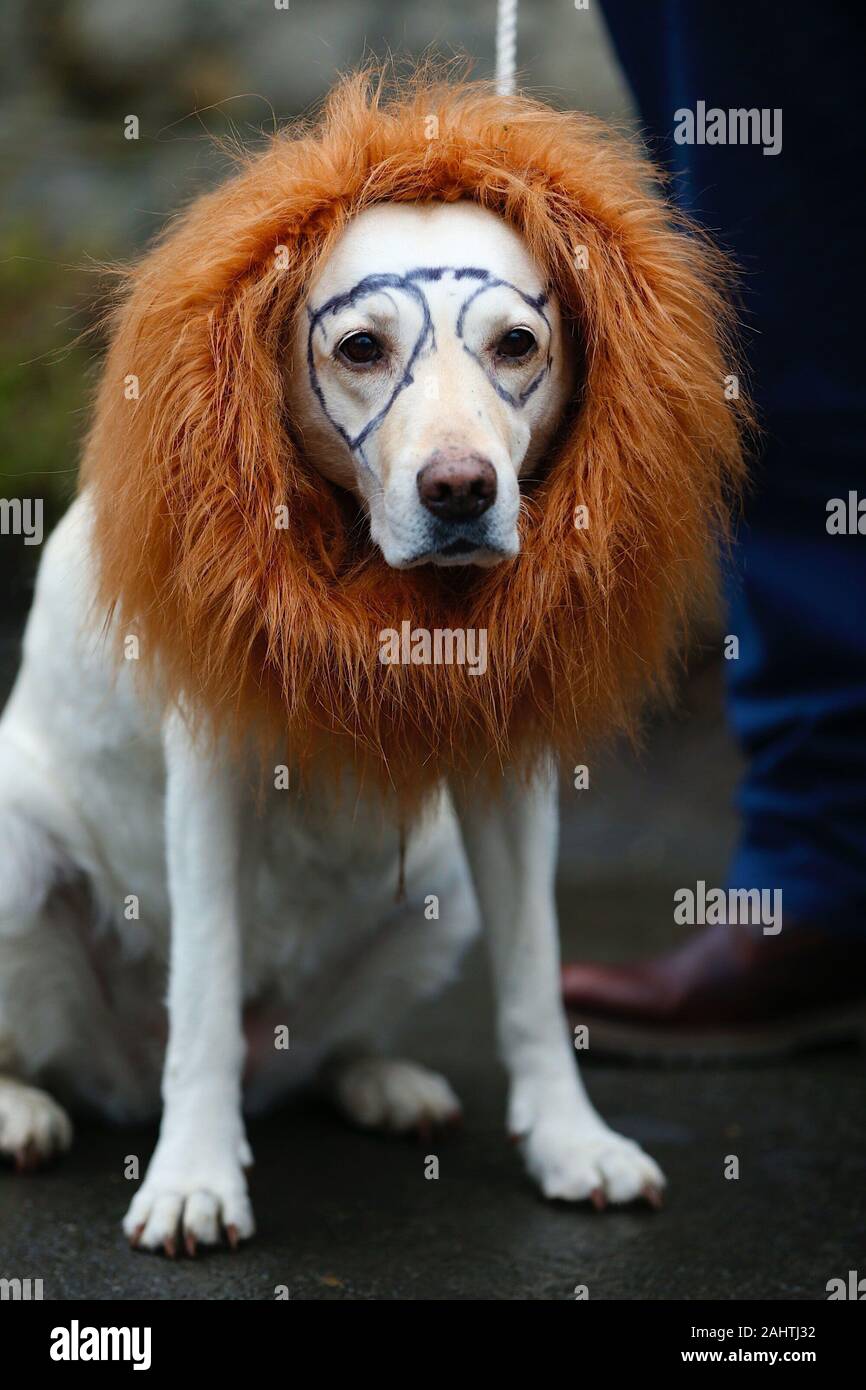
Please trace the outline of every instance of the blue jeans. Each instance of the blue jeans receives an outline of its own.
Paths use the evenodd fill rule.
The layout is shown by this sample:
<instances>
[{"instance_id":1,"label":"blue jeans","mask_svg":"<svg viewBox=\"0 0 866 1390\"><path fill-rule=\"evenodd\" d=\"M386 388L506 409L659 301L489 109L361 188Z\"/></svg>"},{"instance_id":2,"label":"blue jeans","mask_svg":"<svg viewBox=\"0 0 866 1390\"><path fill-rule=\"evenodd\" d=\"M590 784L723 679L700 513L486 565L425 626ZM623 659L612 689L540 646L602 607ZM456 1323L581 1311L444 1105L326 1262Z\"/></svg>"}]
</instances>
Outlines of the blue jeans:
<instances>
[{"instance_id":1,"label":"blue jeans","mask_svg":"<svg viewBox=\"0 0 866 1390\"><path fill-rule=\"evenodd\" d=\"M827 504L854 491L866 500L866 293L866 223L862 185L866 156L866 122L858 5L837 0L726 0L608 0L604 17L637 99L650 154L672 174L671 194L731 252L741 268L745 354L764 435L727 579L728 631L739 636L739 660L725 661L729 716L746 755L747 770L738 796L743 827L728 886L782 889L785 923L866 935L866 534L829 534ZM698 101L709 107L781 109L782 151L765 155L760 144L676 144L677 110L697 108Z\"/></svg>"}]
</instances>

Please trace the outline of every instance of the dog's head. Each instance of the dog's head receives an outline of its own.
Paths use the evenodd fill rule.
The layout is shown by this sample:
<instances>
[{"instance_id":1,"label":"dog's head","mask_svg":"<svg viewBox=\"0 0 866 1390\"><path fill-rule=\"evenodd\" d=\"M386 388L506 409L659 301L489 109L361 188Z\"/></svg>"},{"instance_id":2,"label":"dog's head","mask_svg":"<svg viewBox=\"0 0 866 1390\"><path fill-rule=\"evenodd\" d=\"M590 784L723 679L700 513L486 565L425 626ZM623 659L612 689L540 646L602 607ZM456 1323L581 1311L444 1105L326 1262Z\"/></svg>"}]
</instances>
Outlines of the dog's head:
<instances>
[{"instance_id":1,"label":"dog's head","mask_svg":"<svg viewBox=\"0 0 866 1390\"><path fill-rule=\"evenodd\" d=\"M678 226L640 156L595 120L473 85L419 82L390 101L361 76L341 84L317 126L277 137L231 181L194 204L132 273L117 316L83 471L94 501L101 597L141 633L142 664L158 671L169 694L185 690L213 721L282 733L293 757L355 761L372 780L412 802L443 774L530 761L553 747L579 758L589 734L627 726L646 686L663 681L691 599L711 582L713 551L741 465L735 362L728 346L718 258L691 227ZM381 633L408 622L414 630L485 631L487 662L483 676L459 662L381 662Z\"/></svg>"},{"instance_id":2,"label":"dog's head","mask_svg":"<svg viewBox=\"0 0 866 1390\"><path fill-rule=\"evenodd\" d=\"M288 395L310 456L320 471L361 498L369 515L371 536L390 566L496 564L519 551L520 480L543 456L564 411L572 379L571 348L542 270L534 264L521 237L498 216L469 202L375 205L354 218L319 271L297 325Z\"/></svg>"}]
</instances>

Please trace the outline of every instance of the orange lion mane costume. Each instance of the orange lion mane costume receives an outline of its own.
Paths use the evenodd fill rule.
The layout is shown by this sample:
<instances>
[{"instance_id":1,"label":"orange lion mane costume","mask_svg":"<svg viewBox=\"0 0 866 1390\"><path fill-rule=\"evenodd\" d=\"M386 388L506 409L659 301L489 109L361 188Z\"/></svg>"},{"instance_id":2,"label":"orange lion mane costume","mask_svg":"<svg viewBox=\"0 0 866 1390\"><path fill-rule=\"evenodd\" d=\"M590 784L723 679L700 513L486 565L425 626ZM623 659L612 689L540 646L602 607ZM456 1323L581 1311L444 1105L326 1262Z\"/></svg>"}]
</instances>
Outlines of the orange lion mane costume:
<instances>
[{"instance_id":1,"label":"orange lion mane costume","mask_svg":"<svg viewBox=\"0 0 866 1390\"><path fill-rule=\"evenodd\" d=\"M139 632L143 665L167 699L184 691L213 726L284 748L292 765L329 777L349 765L365 787L394 793L403 812L417 806L444 775L494 782L506 764L527 770L549 752L580 762L592 737L632 727L646 689L665 686L692 599L713 584L716 546L741 475L741 409L725 400L724 377L737 370L728 342L724 263L693 228L675 221L645 160L598 121L474 83L420 75L391 94L369 71L340 82L318 121L275 135L230 181L192 204L124 280L82 475L94 499L101 598L125 631ZM359 523L357 503L319 475L287 418L285 383L293 322L312 276L353 214L377 202L472 199L516 227L547 276L584 357L581 390L540 479L525 488L519 557L490 570L390 569ZM382 665L379 633L408 619L414 628L487 629L488 671L473 676L465 665ZM137 401L125 399L129 373L141 383ZM288 529L274 524L279 507L287 507Z\"/></svg>"}]
</instances>

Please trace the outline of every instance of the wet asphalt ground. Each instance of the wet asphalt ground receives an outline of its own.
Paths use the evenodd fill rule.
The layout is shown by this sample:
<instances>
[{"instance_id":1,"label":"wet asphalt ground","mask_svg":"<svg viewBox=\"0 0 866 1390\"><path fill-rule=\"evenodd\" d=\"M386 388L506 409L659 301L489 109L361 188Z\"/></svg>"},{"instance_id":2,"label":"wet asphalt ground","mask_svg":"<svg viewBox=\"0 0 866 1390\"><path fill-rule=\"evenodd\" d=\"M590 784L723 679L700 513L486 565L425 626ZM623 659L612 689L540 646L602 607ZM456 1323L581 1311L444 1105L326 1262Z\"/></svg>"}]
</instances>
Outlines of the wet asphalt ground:
<instances>
[{"instance_id":1,"label":"wet asphalt ground","mask_svg":"<svg viewBox=\"0 0 866 1390\"><path fill-rule=\"evenodd\" d=\"M505 1085L494 1054L486 963L481 950L474 953L457 988L413 1018L400 1051L447 1073L464 1103L463 1130L423 1144L354 1133L312 1097L249 1126L257 1162L250 1182L260 1234L237 1253L216 1252L174 1263L128 1250L119 1226L132 1189L122 1172L128 1155L147 1161L155 1130L113 1130L80 1124L74 1148L56 1168L31 1177L0 1170L0 1276L42 1278L45 1299L273 1299L281 1286L292 1299L561 1300L586 1284L590 1299L826 1299L826 1281L866 1267L866 1085L862 1053L840 1049L781 1064L729 1069L657 1069L585 1062L589 1090L608 1121L649 1148L665 1170L670 1183L665 1209L594 1210L546 1204L536 1195L503 1131ZM661 950L686 929L673 927L673 891L678 885L720 881L736 829L731 803L737 772L737 757L723 723L717 669L710 663L686 684L680 709L654 724L641 757L621 749L592 766L590 791L564 793L560 893L564 952L611 959ZM16 640L8 634L0 652L5 690L15 662ZM723 1176L729 1155L739 1157L739 1179ZM424 1177L430 1154L439 1157L439 1179Z\"/></svg>"}]
</instances>

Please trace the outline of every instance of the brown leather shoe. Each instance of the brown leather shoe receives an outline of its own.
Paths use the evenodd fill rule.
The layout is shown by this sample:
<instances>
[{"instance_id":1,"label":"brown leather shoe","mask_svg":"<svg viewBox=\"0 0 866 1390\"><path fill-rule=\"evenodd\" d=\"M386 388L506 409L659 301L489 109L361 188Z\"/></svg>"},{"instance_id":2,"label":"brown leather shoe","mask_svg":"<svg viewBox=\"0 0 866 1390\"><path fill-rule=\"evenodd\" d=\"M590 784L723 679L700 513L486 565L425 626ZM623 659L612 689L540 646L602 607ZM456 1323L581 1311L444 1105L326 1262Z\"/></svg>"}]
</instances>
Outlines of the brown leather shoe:
<instances>
[{"instance_id":1,"label":"brown leather shoe","mask_svg":"<svg viewBox=\"0 0 866 1390\"><path fill-rule=\"evenodd\" d=\"M563 967L563 994L572 1023L588 1026L588 1055L609 1055L659 1061L731 1061L779 1057L818 1046L853 1040L866 1041L866 941L788 926L777 936L755 935L731 925L707 927L683 946L659 958L626 964L572 963Z\"/></svg>"}]
</instances>

